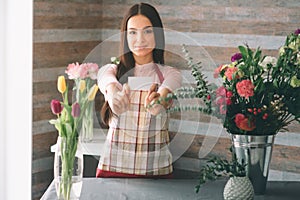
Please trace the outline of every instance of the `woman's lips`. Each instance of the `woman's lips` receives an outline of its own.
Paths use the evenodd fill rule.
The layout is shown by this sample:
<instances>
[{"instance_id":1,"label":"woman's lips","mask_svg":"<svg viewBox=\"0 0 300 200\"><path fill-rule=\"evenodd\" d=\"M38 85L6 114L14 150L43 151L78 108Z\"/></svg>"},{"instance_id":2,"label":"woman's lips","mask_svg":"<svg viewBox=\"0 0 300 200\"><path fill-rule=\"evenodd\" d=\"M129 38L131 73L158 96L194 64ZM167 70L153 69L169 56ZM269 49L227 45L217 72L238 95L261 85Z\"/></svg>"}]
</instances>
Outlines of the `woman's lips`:
<instances>
[{"instance_id":1,"label":"woman's lips","mask_svg":"<svg viewBox=\"0 0 300 200\"><path fill-rule=\"evenodd\" d=\"M135 50L142 50L147 48L147 46L135 46Z\"/></svg>"}]
</instances>

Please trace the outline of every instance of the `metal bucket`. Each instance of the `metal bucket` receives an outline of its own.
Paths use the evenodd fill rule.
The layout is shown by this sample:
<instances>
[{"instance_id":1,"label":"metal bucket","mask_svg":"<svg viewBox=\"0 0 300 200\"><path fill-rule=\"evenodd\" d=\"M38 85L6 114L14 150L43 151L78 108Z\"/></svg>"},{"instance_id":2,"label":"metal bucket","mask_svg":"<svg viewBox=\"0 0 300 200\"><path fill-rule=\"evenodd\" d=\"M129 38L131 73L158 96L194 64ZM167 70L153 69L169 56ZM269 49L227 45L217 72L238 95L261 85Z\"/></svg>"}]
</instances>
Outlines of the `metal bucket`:
<instances>
[{"instance_id":1,"label":"metal bucket","mask_svg":"<svg viewBox=\"0 0 300 200\"><path fill-rule=\"evenodd\" d=\"M237 157L238 162L242 163L242 158L247 165L246 168L246 172L253 185L255 195L261 195L265 193L268 176L269 170L269 166L271 159L275 135L260 136L240 135L236 135L232 134L233 151L234 151Z\"/></svg>"}]
</instances>

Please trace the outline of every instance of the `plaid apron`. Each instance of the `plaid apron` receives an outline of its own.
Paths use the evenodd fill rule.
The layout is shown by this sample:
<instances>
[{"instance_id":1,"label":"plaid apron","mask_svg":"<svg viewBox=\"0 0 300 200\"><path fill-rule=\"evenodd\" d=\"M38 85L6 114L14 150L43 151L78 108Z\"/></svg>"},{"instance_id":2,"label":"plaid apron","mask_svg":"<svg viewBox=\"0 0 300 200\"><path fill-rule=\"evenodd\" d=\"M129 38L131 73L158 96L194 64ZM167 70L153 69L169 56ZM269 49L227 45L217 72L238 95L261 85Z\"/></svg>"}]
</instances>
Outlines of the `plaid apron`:
<instances>
[{"instance_id":1,"label":"plaid apron","mask_svg":"<svg viewBox=\"0 0 300 200\"><path fill-rule=\"evenodd\" d=\"M144 101L148 91L138 90L132 90L131 92L130 105L129 110L118 117L113 117L111 121L110 126L105 144L104 151L99 159L98 170L135 175L152 176L157 176L171 174L173 170L172 165L172 156L168 147L169 142L168 125L168 115L165 111L156 116L151 115L144 106Z\"/></svg>"}]
</instances>

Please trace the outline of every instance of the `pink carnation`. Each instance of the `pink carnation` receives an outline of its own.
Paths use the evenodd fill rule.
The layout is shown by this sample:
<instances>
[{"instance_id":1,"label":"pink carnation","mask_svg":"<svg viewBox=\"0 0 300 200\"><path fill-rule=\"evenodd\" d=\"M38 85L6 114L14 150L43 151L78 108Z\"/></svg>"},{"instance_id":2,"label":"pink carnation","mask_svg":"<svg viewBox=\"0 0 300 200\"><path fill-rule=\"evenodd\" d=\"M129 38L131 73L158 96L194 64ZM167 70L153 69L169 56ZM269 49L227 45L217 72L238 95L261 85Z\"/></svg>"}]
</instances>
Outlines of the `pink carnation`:
<instances>
[{"instance_id":1,"label":"pink carnation","mask_svg":"<svg viewBox=\"0 0 300 200\"><path fill-rule=\"evenodd\" d=\"M238 68L236 67L231 67L227 68L227 70L225 71L225 75L228 80L232 80L233 79L233 75L238 71Z\"/></svg>"},{"instance_id":2,"label":"pink carnation","mask_svg":"<svg viewBox=\"0 0 300 200\"><path fill-rule=\"evenodd\" d=\"M248 98L254 95L254 87L253 83L249 80L243 80L239 82L236 85L237 93L242 97Z\"/></svg>"},{"instance_id":3,"label":"pink carnation","mask_svg":"<svg viewBox=\"0 0 300 200\"><path fill-rule=\"evenodd\" d=\"M220 97L216 99L216 104L219 105L223 105L225 102L225 98L224 97Z\"/></svg>"},{"instance_id":4,"label":"pink carnation","mask_svg":"<svg viewBox=\"0 0 300 200\"><path fill-rule=\"evenodd\" d=\"M222 97L226 96L227 91L225 87L222 86L216 89L216 95L219 96L224 96Z\"/></svg>"},{"instance_id":5,"label":"pink carnation","mask_svg":"<svg viewBox=\"0 0 300 200\"><path fill-rule=\"evenodd\" d=\"M214 70L214 75L213 73L214 78L218 78L219 75L223 67L223 65L220 65L219 67Z\"/></svg>"}]
</instances>

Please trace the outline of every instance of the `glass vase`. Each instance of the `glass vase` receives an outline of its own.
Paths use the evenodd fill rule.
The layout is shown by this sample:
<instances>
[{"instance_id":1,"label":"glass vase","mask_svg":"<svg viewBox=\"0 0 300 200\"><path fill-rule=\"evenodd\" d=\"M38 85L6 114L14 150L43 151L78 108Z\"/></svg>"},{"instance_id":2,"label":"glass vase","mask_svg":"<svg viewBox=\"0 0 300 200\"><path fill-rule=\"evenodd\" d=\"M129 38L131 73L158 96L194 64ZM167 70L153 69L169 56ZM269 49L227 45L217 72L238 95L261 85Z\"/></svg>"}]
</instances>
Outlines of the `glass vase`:
<instances>
[{"instance_id":1,"label":"glass vase","mask_svg":"<svg viewBox=\"0 0 300 200\"><path fill-rule=\"evenodd\" d=\"M86 109L83 115L82 122L82 126L80 135L81 141L85 142L89 142L93 140L93 123L94 105L94 101L89 101Z\"/></svg>"},{"instance_id":2,"label":"glass vase","mask_svg":"<svg viewBox=\"0 0 300 200\"><path fill-rule=\"evenodd\" d=\"M54 164L54 178L57 196L59 200L75 200L80 198L81 191L82 187L83 169L83 155L81 146L78 138L74 138L58 137L57 144L57 148L55 153Z\"/></svg>"}]
</instances>

